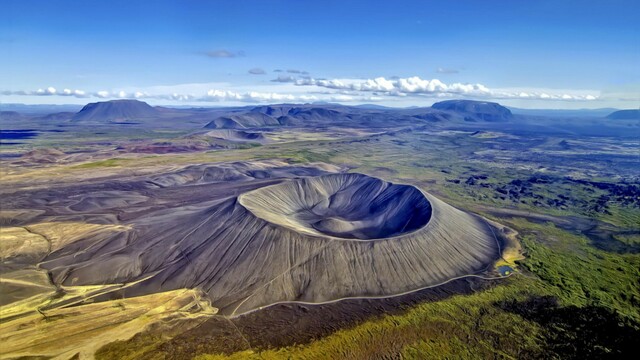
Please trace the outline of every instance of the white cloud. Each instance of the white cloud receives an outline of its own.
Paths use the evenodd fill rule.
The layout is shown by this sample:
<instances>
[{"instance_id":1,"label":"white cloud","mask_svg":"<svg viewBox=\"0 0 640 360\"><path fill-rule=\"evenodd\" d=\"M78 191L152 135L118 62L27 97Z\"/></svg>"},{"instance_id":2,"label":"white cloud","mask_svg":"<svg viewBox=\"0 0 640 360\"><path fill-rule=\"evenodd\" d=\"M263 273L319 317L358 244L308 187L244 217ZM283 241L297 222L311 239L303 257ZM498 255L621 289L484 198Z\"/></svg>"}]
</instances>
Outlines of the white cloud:
<instances>
[{"instance_id":1,"label":"white cloud","mask_svg":"<svg viewBox=\"0 0 640 360\"><path fill-rule=\"evenodd\" d=\"M251 102L293 101L296 100L296 96L289 94L254 92L256 91L241 93L232 91L212 89L208 91L207 95L197 100L202 101L228 101Z\"/></svg>"},{"instance_id":2,"label":"white cloud","mask_svg":"<svg viewBox=\"0 0 640 360\"><path fill-rule=\"evenodd\" d=\"M427 94L444 93L485 95L490 93L489 89L481 84L466 84L456 83L448 85L437 79L428 80L416 77L393 79L393 80L382 77L364 80L343 79L299 79L294 83L299 86L315 86L333 89L360 91L373 91L390 93L391 95L408 94Z\"/></svg>"},{"instance_id":3,"label":"white cloud","mask_svg":"<svg viewBox=\"0 0 640 360\"><path fill-rule=\"evenodd\" d=\"M294 78L287 74L281 74L277 80L242 85L221 82L168 85L145 87L129 87L109 90L89 91L68 88L44 87L33 91L17 90L5 90L0 92L4 96L18 96L29 97L52 96L82 99L88 98L103 99L136 99L163 104L210 102L225 104L328 101L337 102L382 102L388 104L401 104L405 106L429 103L429 99L475 98L510 103L510 101L533 101L577 102L606 101L611 97L602 97L599 91L587 90L520 88L490 88L482 84L454 83L446 83L437 79L423 79L419 77L393 78L378 77L369 79L336 79Z\"/></svg>"},{"instance_id":4,"label":"white cloud","mask_svg":"<svg viewBox=\"0 0 640 360\"><path fill-rule=\"evenodd\" d=\"M457 83L447 84L437 79L425 79L416 76L407 78L388 79L381 77L366 80L352 79L316 79L312 78L295 80L295 86L312 86L338 90L346 90L360 92L376 92L391 96L417 96L450 97L463 97L497 99L530 99L591 101L599 99L598 95L588 94L549 94L545 92L533 92L491 89L482 84L471 84Z\"/></svg>"},{"instance_id":5,"label":"white cloud","mask_svg":"<svg viewBox=\"0 0 640 360\"><path fill-rule=\"evenodd\" d=\"M90 96L85 91L68 89L66 88L60 91L53 87L49 87L45 88L40 88L34 91L30 91L20 90L16 91L6 90L1 92L2 95L6 95L8 96L12 95L33 96L63 96L81 98L85 98Z\"/></svg>"}]
</instances>

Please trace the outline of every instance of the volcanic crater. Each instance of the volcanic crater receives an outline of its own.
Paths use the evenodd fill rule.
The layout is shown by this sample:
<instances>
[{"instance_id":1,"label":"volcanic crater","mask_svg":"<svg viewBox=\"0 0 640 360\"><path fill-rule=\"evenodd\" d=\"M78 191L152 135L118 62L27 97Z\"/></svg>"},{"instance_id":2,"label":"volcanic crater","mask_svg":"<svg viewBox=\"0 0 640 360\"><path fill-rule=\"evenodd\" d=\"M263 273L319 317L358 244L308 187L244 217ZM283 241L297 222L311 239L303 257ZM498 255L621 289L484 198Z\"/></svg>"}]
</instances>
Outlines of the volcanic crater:
<instances>
[{"instance_id":1,"label":"volcanic crater","mask_svg":"<svg viewBox=\"0 0 640 360\"><path fill-rule=\"evenodd\" d=\"M441 284L455 278L482 272L500 256L500 247L488 224L479 217L464 212L413 186L394 184L367 175L339 172L338 168L324 164L295 166L275 161L191 165L155 175L57 190L78 195L47 206L48 191L26 193L7 200L12 207L24 208L23 203L46 212L36 221L63 224L72 220L95 224L119 225L117 230L92 231L66 242L46 255L37 266L47 271L57 287L107 285L91 297L97 301L144 295L185 288L201 290L220 314L236 316L280 302L320 303L355 297L387 297Z\"/></svg>"},{"instance_id":2,"label":"volcanic crater","mask_svg":"<svg viewBox=\"0 0 640 360\"><path fill-rule=\"evenodd\" d=\"M298 232L318 236L326 235L339 238L367 240L393 237L416 230L426 225L431 217L432 207L428 200L419 190L412 186L392 184L379 179L360 174L335 174L309 178L304 178L261 188L244 194L239 197L239 202L256 216L271 223L282 226Z\"/></svg>"}]
</instances>

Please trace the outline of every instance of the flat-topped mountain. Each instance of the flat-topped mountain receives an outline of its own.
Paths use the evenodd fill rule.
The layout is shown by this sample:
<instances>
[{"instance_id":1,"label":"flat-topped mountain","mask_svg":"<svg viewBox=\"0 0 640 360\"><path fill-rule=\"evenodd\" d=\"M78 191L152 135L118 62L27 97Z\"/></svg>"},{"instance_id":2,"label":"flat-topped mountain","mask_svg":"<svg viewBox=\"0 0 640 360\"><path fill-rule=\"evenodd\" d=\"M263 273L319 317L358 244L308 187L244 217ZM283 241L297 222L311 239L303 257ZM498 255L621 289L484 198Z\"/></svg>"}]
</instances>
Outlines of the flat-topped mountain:
<instances>
[{"instance_id":1,"label":"flat-topped mountain","mask_svg":"<svg viewBox=\"0 0 640 360\"><path fill-rule=\"evenodd\" d=\"M625 110L621 110L613 112L607 116L608 119L619 120L640 120L640 109L629 109Z\"/></svg>"},{"instance_id":2,"label":"flat-topped mountain","mask_svg":"<svg viewBox=\"0 0 640 360\"><path fill-rule=\"evenodd\" d=\"M160 113L157 109L144 102L135 100L113 100L111 101L90 103L85 106L77 113L72 118L73 121L108 122L119 122L134 121L142 119L146 119L158 116Z\"/></svg>"},{"instance_id":3,"label":"flat-topped mountain","mask_svg":"<svg viewBox=\"0 0 640 360\"><path fill-rule=\"evenodd\" d=\"M510 120L513 116L509 109L497 103L491 102L467 100L448 100L433 104L432 108L437 110L455 112L465 114L465 121L488 121L493 122Z\"/></svg>"}]
</instances>

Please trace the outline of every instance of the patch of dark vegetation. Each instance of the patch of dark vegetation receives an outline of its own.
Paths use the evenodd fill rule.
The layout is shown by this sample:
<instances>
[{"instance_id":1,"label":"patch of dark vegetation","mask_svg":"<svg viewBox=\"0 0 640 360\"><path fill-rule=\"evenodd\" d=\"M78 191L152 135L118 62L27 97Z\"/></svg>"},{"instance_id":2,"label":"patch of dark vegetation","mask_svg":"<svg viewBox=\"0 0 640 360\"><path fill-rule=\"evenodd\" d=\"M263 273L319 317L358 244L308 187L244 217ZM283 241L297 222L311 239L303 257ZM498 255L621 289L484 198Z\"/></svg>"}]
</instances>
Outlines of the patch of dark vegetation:
<instances>
[{"instance_id":1,"label":"patch of dark vegetation","mask_svg":"<svg viewBox=\"0 0 640 360\"><path fill-rule=\"evenodd\" d=\"M470 192L478 191L471 189L486 188L493 191L491 196L495 199L516 204L526 204L541 208L547 208L559 210L573 210L585 216L602 215L613 215L611 206L640 209L640 184L636 181L625 181L613 182L594 181L541 174L536 174L529 177L512 179L508 181L491 182L488 176L475 174L466 178L448 179L446 181L457 184L465 184Z\"/></svg>"},{"instance_id":2,"label":"patch of dark vegetation","mask_svg":"<svg viewBox=\"0 0 640 360\"><path fill-rule=\"evenodd\" d=\"M600 306L588 306L584 307L570 306L563 307L558 304L558 300L551 296L533 296L524 301L509 300L497 302L496 306L504 310L517 314L528 320L535 321L544 328L546 337L545 346L546 358L575 359L608 359L631 358L640 335L640 324L624 317L616 312Z\"/></svg>"},{"instance_id":3,"label":"patch of dark vegetation","mask_svg":"<svg viewBox=\"0 0 640 360\"><path fill-rule=\"evenodd\" d=\"M577 184L588 185L597 188L597 189L607 191L609 194L601 196L598 200L598 202L606 203L610 201L614 201L626 206L631 206L640 207L640 184L628 183L629 182L612 183L583 180L571 180Z\"/></svg>"}]
</instances>

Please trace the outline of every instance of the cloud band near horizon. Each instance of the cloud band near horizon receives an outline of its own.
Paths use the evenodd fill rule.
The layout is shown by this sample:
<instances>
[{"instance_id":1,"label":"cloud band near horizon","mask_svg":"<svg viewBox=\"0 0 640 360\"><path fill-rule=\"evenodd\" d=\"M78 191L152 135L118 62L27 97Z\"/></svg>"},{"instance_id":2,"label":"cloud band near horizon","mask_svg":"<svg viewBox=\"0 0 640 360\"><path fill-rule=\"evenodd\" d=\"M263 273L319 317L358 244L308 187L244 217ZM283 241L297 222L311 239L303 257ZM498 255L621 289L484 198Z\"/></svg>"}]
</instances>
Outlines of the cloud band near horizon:
<instances>
[{"instance_id":1,"label":"cloud band near horizon","mask_svg":"<svg viewBox=\"0 0 640 360\"><path fill-rule=\"evenodd\" d=\"M362 101L377 102L392 101L399 98L467 98L487 100L517 99L524 100L563 101L580 101L589 102L601 99L600 93L596 91L579 90L556 92L552 90L524 90L492 89L482 84L458 83L445 83L437 79L425 79L415 76L413 77L388 79L384 77L369 79L318 79L306 77L280 79L272 80L266 91L240 90L235 89L231 85L227 88L212 88L202 91L185 92L184 86L178 85L179 91L170 91L172 86L165 86L162 93L147 91L143 88L134 91L112 90L89 91L65 88L60 90L52 86L35 90L8 90L0 91L0 95L7 96L17 95L39 97L51 96L105 99L150 99L183 102L244 102L248 103L329 101L342 102L355 102Z\"/></svg>"}]
</instances>

